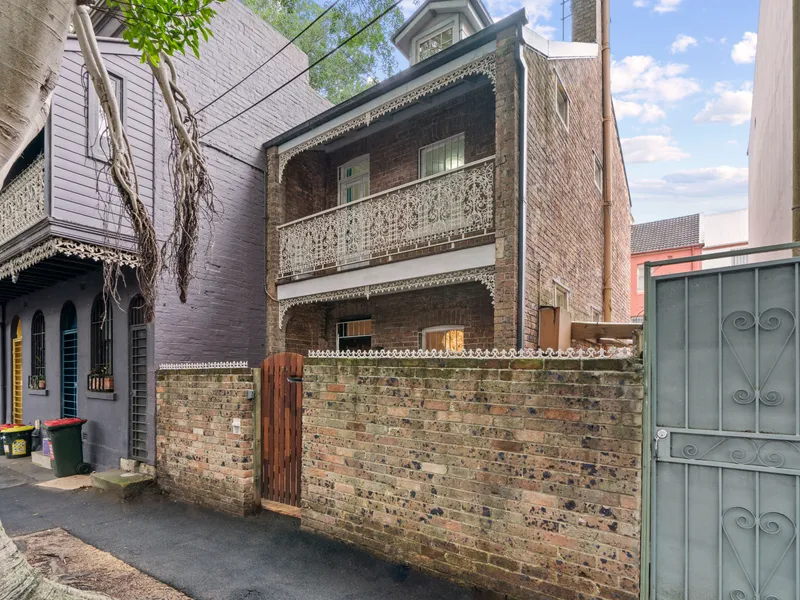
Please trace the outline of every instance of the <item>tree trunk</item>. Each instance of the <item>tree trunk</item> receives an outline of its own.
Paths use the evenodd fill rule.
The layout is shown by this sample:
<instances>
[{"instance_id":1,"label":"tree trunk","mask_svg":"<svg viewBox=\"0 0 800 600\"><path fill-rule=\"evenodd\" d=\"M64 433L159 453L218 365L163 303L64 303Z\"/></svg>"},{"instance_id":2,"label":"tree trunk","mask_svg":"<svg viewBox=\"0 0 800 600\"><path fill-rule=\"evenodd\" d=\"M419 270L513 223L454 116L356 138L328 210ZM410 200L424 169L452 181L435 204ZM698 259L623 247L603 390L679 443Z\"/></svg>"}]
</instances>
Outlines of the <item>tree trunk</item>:
<instances>
[{"instance_id":1,"label":"tree trunk","mask_svg":"<svg viewBox=\"0 0 800 600\"><path fill-rule=\"evenodd\" d=\"M77 0L0 0L0 185L1 187L12 164L33 138L43 127L47 119L51 97L57 83L70 22Z\"/></svg>"},{"instance_id":2,"label":"tree trunk","mask_svg":"<svg viewBox=\"0 0 800 600\"><path fill-rule=\"evenodd\" d=\"M38 571L29 565L25 558L5 532L4 528L0 524L0 600L112 600L107 596L96 593L79 590L48 580Z\"/></svg>"}]
</instances>

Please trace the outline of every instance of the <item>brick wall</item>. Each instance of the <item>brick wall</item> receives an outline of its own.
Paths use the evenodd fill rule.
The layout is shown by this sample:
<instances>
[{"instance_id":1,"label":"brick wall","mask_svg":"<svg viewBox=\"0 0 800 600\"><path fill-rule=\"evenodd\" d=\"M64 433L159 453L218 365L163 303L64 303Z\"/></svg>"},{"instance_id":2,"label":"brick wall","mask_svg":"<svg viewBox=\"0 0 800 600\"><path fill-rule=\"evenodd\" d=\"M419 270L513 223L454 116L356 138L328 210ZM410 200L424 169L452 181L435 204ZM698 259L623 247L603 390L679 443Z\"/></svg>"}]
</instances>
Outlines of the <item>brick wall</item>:
<instances>
[{"instance_id":1,"label":"brick wall","mask_svg":"<svg viewBox=\"0 0 800 600\"><path fill-rule=\"evenodd\" d=\"M526 345L535 346L538 340L538 306L554 304L555 280L570 291L570 311L572 320L592 320L592 309L602 310L603 232L602 193L594 182L594 154L602 159L601 64L599 58L564 61L549 61L527 49L525 53L528 69L528 124L527 189L528 230L526 256ZM610 165L612 176L612 321L627 321L629 317L630 289L629 285L630 199L619 144L614 140ZM562 121L555 107L556 72L561 80L570 98L568 128Z\"/></svg>"},{"instance_id":2,"label":"brick wall","mask_svg":"<svg viewBox=\"0 0 800 600\"><path fill-rule=\"evenodd\" d=\"M638 598L641 454L641 365L625 360L369 360L309 358L305 363L303 439L302 524L305 528L362 546L377 554L455 580L516 598L630 600Z\"/></svg>"},{"instance_id":3,"label":"brick wall","mask_svg":"<svg viewBox=\"0 0 800 600\"><path fill-rule=\"evenodd\" d=\"M242 516L254 511L254 400L248 398L248 392L256 389L253 372L249 369L207 370L159 371L157 381L157 434L156 438L157 460L157 484L176 498ZM232 421L235 417L241 420L240 434L232 433Z\"/></svg>"},{"instance_id":4,"label":"brick wall","mask_svg":"<svg viewBox=\"0 0 800 600\"><path fill-rule=\"evenodd\" d=\"M304 353L311 349L336 349L336 323L341 320L360 318L373 318L372 349L420 349L420 333L423 328L446 325L459 325L464 327L464 340L466 349L483 349L493 347L493 308L488 290L481 283L465 283L445 287L426 289L381 296L375 296L368 300L352 300L322 305L305 305L290 309L285 327L286 351Z\"/></svg>"}]
</instances>

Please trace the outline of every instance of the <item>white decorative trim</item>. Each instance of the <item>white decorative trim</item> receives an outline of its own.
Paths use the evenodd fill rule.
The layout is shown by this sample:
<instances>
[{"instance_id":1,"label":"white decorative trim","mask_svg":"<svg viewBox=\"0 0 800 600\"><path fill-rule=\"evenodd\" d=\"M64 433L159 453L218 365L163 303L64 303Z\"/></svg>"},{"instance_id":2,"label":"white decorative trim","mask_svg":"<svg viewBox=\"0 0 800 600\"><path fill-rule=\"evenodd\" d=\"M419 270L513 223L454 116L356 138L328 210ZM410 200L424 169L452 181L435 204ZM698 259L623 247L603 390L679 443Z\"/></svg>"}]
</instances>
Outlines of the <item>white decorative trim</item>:
<instances>
[{"instance_id":1,"label":"white decorative trim","mask_svg":"<svg viewBox=\"0 0 800 600\"><path fill-rule=\"evenodd\" d=\"M309 358L352 358L369 359L373 358L388 359L429 358L478 359L530 359L553 358L568 359L573 358L631 358L633 354L631 348L613 347L609 349L579 349L571 348L561 351L536 349L508 350L489 349L485 350L467 350L460 352L453 352L441 350L385 350L351 351L310 350L308 354Z\"/></svg>"},{"instance_id":2,"label":"white decorative trim","mask_svg":"<svg viewBox=\"0 0 800 600\"><path fill-rule=\"evenodd\" d=\"M373 296L441 286L473 281L482 283L488 290L493 300L495 291L495 269L491 266L413 278L374 285L361 286L347 289L304 296L278 301L279 315L278 328L282 329L285 316L288 310L293 306L323 302L329 302L357 298L369 298Z\"/></svg>"},{"instance_id":3,"label":"white decorative trim","mask_svg":"<svg viewBox=\"0 0 800 600\"><path fill-rule=\"evenodd\" d=\"M0 195L0 244L3 244L41 220L45 215L45 187L44 183L45 173L44 155L39 155L31 164L9 183Z\"/></svg>"},{"instance_id":4,"label":"white decorative trim","mask_svg":"<svg viewBox=\"0 0 800 600\"><path fill-rule=\"evenodd\" d=\"M79 242L63 238L52 238L9 260L0 264L0 280L18 275L22 271L58 254L85 259L89 259L99 262L115 264L122 266L135 267L138 263L138 259L135 254L116 249Z\"/></svg>"},{"instance_id":5,"label":"white decorative trim","mask_svg":"<svg viewBox=\"0 0 800 600\"><path fill-rule=\"evenodd\" d=\"M221 369L234 369L249 368L248 361L227 361L225 362L194 362L172 363L164 363L159 366L159 370L198 370Z\"/></svg>"},{"instance_id":6,"label":"white decorative trim","mask_svg":"<svg viewBox=\"0 0 800 600\"><path fill-rule=\"evenodd\" d=\"M304 151L337 138L349 131L368 125L373 120L409 105L428 95L467 77L481 73L489 78L493 88L496 88L496 67L495 54L492 53L452 71L434 80L380 105L371 110L307 140L287 150L279 155L278 182L282 181L283 172L289 160Z\"/></svg>"}]
</instances>

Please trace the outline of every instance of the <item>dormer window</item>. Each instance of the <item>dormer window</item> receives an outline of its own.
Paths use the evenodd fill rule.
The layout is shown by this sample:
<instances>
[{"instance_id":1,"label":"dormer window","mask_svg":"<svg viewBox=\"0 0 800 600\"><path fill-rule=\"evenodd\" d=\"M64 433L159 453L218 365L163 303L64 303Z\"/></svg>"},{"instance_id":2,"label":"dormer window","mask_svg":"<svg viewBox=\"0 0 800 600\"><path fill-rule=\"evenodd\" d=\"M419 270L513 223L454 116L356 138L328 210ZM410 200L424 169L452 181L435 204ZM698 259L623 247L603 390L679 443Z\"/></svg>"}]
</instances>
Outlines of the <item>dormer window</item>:
<instances>
[{"instance_id":1,"label":"dormer window","mask_svg":"<svg viewBox=\"0 0 800 600\"><path fill-rule=\"evenodd\" d=\"M417 57L417 62L420 62L441 51L451 46L454 42L455 34L454 36L455 24L451 22L449 25L428 36L424 36L418 44Z\"/></svg>"}]
</instances>

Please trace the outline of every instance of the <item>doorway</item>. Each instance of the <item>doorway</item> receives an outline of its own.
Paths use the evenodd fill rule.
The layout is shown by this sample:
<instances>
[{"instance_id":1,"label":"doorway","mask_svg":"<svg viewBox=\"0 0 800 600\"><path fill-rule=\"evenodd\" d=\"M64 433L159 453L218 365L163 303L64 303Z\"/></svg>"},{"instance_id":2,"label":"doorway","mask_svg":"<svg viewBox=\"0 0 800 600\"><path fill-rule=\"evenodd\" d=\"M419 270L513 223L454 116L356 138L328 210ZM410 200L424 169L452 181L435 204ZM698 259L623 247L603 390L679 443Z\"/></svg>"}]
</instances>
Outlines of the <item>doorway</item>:
<instances>
[{"instance_id":1,"label":"doorway","mask_svg":"<svg viewBox=\"0 0 800 600\"><path fill-rule=\"evenodd\" d=\"M13 393L12 414L13 422L19 424L23 424L22 391L22 372L23 368L22 345L22 330L21 321L18 317L14 319L16 324L12 328L13 333L12 346L12 389Z\"/></svg>"},{"instance_id":2,"label":"doorway","mask_svg":"<svg viewBox=\"0 0 800 600\"><path fill-rule=\"evenodd\" d=\"M77 314L74 304L69 301L62 308L60 321L61 339L61 414L62 418L78 417L78 347Z\"/></svg>"},{"instance_id":3,"label":"doorway","mask_svg":"<svg viewBox=\"0 0 800 600\"><path fill-rule=\"evenodd\" d=\"M131 301L129 309L129 454L130 458L142 461L147 459L147 406L148 402L147 385L147 353L148 337L144 298L140 295L136 295Z\"/></svg>"}]
</instances>

